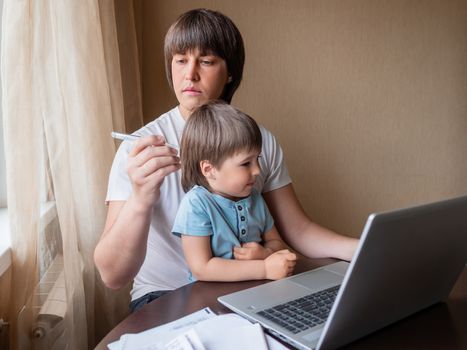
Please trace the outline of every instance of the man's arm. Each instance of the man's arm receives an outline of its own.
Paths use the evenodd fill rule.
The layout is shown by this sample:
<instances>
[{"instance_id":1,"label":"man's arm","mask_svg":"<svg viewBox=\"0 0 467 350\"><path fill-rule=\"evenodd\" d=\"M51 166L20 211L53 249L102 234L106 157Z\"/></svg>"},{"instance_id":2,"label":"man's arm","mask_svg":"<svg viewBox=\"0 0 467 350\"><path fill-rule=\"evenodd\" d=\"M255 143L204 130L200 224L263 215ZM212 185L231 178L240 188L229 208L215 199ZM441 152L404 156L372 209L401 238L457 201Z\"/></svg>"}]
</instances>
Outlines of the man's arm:
<instances>
[{"instance_id":1,"label":"man's arm","mask_svg":"<svg viewBox=\"0 0 467 350\"><path fill-rule=\"evenodd\" d=\"M265 279L279 279L291 275L296 262L296 255L288 250L282 250L270 255L266 260L236 260L213 257L210 242L210 236L196 236L182 235L182 245L186 260L190 268L191 273L199 280L208 281L223 281L227 282L232 281L252 280Z\"/></svg>"},{"instance_id":2,"label":"man's arm","mask_svg":"<svg viewBox=\"0 0 467 350\"><path fill-rule=\"evenodd\" d=\"M149 210L143 207L139 208L134 204L131 198L127 201L113 201L109 202L107 218L103 234L94 251L94 260L103 281L106 286L113 289L119 289L131 282L139 270L145 258L147 241L152 207Z\"/></svg>"},{"instance_id":3,"label":"man's arm","mask_svg":"<svg viewBox=\"0 0 467 350\"><path fill-rule=\"evenodd\" d=\"M358 244L358 239L340 235L313 222L309 219L300 204L294 191L292 183L283 187L263 194L263 196L274 219L277 227L283 239L293 248L300 253L311 258L318 258L331 257L349 261L351 260Z\"/></svg>"},{"instance_id":4,"label":"man's arm","mask_svg":"<svg viewBox=\"0 0 467 350\"><path fill-rule=\"evenodd\" d=\"M154 203L160 199L160 187L165 177L180 168L179 159L176 155L176 151L164 146L164 137L153 135L141 138L133 145L129 154L127 168L133 191L127 201L110 201L104 231L94 251L94 260L103 281L109 288L118 289L123 287L133 280L143 263L146 255L147 242Z\"/></svg>"}]
</instances>

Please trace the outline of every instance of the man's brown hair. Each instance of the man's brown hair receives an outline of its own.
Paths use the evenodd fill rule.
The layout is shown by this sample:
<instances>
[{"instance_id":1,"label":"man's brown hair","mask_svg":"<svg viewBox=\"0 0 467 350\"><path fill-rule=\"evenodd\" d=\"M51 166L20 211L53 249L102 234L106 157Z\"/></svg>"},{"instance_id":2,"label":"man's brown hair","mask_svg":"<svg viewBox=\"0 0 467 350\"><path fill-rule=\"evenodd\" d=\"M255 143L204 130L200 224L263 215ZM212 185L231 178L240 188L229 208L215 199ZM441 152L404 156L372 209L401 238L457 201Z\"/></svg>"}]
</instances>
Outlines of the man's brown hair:
<instances>
[{"instance_id":1,"label":"man's brown hair","mask_svg":"<svg viewBox=\"0 0 467 350\"><path fill-rule=\"evenodd\" d=\"M201 54L206 55L213 54L225 60L229 77L232 77L226 85L222 94L219 98L230 104L232 98L242 79L245 56L243 40L241 35L238 29L232 21L226 16L219 12L206 9L195 9L182 14L172 25L166 34L164 48L166 74L169 85L173 90L172 71L171 67L173 55L178 54L183 54L188 51L196 49L200 50Z\"/></svg>"}]
</instances>

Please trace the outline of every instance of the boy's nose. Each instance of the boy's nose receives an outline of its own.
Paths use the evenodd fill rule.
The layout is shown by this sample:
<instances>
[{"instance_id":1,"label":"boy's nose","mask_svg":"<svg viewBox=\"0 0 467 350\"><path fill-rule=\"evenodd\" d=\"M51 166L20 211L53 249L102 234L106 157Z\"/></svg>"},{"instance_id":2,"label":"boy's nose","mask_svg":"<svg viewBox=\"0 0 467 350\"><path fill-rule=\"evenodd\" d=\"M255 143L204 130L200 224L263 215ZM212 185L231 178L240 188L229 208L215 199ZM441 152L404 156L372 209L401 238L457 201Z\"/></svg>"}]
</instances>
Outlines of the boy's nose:
<instances>
[{"instance_id":1,"label":"boy's nose","mask_svg":"<svg viewBox=\"0 0 467 350\"><path fill-rule=\"evenodd\" d=\"M260 168L258 164L257 164L255 165L254 165L252 169L252 173L255 177L259 175L260 173Z\"/></svg>"}]
</instances>

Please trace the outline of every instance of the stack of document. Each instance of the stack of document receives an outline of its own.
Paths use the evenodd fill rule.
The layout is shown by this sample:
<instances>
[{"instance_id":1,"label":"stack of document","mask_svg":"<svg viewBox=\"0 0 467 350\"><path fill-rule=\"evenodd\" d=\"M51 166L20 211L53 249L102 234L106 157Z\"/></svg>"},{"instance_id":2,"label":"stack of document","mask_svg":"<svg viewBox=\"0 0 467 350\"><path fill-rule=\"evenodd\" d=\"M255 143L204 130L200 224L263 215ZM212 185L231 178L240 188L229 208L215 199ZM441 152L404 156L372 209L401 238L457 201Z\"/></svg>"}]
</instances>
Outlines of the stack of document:
<instances>
[{"instance_id":1,"label":"stack of document","mask_svg":"<svg viewBox=\"0 0 467 350\"><path fill-rule=\"evenodd\" d=\"M252 323L238 315L232 313L221 315L216 315L209 308L205 308L175 321L137 334L124 334L119 340L108 345L109 350L215 350L235 350L239 349L274 350L287 349L283 345L271 337L264 334L260 325Z\"/></svg>"}]
</instances>

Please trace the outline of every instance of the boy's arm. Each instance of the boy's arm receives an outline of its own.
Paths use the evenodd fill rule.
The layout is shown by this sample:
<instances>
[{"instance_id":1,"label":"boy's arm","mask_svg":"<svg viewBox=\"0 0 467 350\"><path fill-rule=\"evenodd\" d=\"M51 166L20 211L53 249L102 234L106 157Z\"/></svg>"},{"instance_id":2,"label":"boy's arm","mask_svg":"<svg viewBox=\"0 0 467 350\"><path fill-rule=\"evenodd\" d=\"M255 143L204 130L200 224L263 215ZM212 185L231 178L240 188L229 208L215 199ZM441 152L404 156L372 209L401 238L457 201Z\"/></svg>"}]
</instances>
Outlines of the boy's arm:
<instances>
[{"instance_id":1,"label":"boy's arm","mask_svg":"<svg viewBox=\"0 0 467 350\"><path fill-rule=\"evenodd\" d=\"M240 247L234 247L234 255L235 259L242 260L246 260L265 259L273 253L280 250L285 249L289 249L285 243L281 238L274 225L270 230L263 235L263 243L251 242L245 243Z\"/></svg>"},{"instance_id":2,"label":"boy's arm","mask_svg":"<svg viewBox=\"0 0 467 350\"><path fill-rule=\"evenodd\" d=\"M287 245L285 243L280 236L275 226L273 226L270 231L269 231L263 235L263 245L264 247L268 252L269 253L265 258L271 254L277 251L284 249L288 249Z\"/></svg>"},{"instance_id":3,"label":"boy's arm","mask_svg":"<svg viewBox=\"0 0 467 350\"><path fill-rule=\"evenodd\" d=\"M186 260L190 268L191 272L198 280L209 281L222 281L226 282L231 281L254 280L263 279L279 279L290 275L293 271L296 261L296 255L286 250L277 252L269 257L265 260L235 260L213 257L210 242L210 236L194 236L182 235L182 245Z\"/></svg>"}]
</instances>

